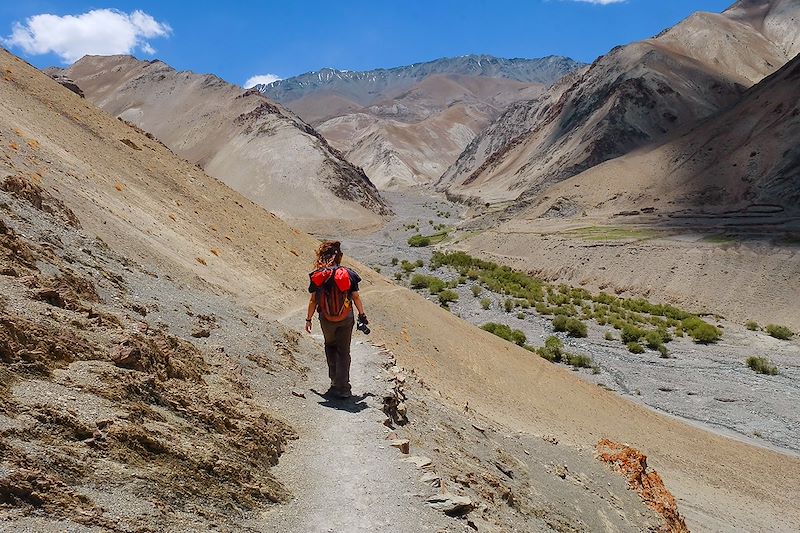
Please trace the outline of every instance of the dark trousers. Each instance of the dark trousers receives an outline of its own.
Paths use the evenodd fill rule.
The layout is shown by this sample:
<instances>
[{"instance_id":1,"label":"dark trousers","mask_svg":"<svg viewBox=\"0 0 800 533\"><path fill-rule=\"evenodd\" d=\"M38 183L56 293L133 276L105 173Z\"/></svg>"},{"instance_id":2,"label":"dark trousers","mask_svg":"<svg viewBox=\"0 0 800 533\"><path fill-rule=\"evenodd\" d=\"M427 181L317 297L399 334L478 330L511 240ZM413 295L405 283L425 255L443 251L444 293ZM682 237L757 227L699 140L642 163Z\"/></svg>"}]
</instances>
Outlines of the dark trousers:
<instances>
[{"instance_id":1,"label":"dark trousers","mask_svg":"<svg viewBox=\"0 0 800 533\"><path fill-rule=\"evenodd\" d=\"M338 393L351 393L350 376L350 366L351 362L350 347L355 318L351 316L340 322L332 322L320 317L320 323L324 338L325 351L332 388Z\"/></svg>"}]
</instances>

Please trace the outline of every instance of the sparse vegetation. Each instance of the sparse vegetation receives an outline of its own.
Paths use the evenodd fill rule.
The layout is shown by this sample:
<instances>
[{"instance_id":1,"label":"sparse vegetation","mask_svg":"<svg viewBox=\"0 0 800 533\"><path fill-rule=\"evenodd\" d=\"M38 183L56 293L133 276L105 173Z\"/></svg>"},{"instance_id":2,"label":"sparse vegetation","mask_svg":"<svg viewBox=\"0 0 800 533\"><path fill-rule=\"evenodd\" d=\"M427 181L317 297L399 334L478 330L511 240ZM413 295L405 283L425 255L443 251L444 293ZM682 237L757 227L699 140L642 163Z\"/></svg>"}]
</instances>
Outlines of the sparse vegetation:
<instances>
[{"instance_id":1,"label":"sparse vegetation","mask_svg":"<svg viewBox=\"0 0 800 533\"><path fill-rule=\"evenodd\" d=\"M481 306L483 310L489 310L491 306L491 300L488 298L482 298L480 301Z\"/></svg>"},{"instance_id":2,"label":"sparse vegetation","mask_svg":"<svg viewBox=\"0 0 800 533\"><path fill-rule=\"evenodd\" d=\"M765 328L766 332L771 336L778 339L783 340L788 340L792 338L795 334L792 330L787 327L779 325L773 324L768 324Z\"/></svg>"},{"instance_id":3,"label":"sparse vegetation","mask_svg":"<svg viewBox=\"0 0 800 533\"><path fill-rule=\"evenodd\" d=\"M527 340L526 336L521 330L513 329L506 325L489 322L480 327L484 330L504 339L514 343L520 346L524 346Z\"/></svg>"},{"instance_id":4,"label":"sparse vegetation","mask_svg":"<svg viewBox=\"0 0 800 533\"><path fill-rule=\"evenodd\" d=\"M428 289L431 294L440 294L445 288L445 282L437 277L419 274L415 274L412 278L410 284L411 288L419 290L420 289Z\"/></svg>"},{"instance_id":5,"label":"sparse vegetation","mask_svg":"<svg viewBox=\"0 0 800 533\"><path fill-rule=\"evenodd\" d=\"M565 354L562 341L558 337L550 336L545 340L545 345L537 350L539 356L551 362L561 362Z\"/></svg>"},{"instance_id":6,"label":"sparse vegetation","mask_svg":"<svg viewBox=\"0 0 800 533\"><path fill-rule=\"evenodd\" d=\"M397 266L399 262L399 260L397 257L393 257L391 260L391 265L393 266Z\"/></svg>"},{"instance_id":7,"label":"sparse vegetation","mask_svg":"<svg viewBox=\"0 0 800 533\"><path fill-rule=\"evenodd\" d=\"M641 354L645 352L645 350L643 346L637 342L630 342L626 345L628 350L632 353L637 354Z\"/></svg>"},{"instance_id":8,"label":"sparse vegetation","mask_svg":"<svg viewBox=\"0 0 800 533\"><path fill-rule=\"evenodd\" d=\"M483 290L481 286L477 285L473 285L471 288L472 295L476 297L481 294L482 290Z\"/></svg>"},{"instance_id":9,"label":"sparse vegetation","mask_svg":"<svg viewBox=\"0 0 800 533\"><path fill-rule=\"evenodd\" d=\"M759 356L752 356L747 358L746 362L747 366L757 373L767 375L777 375L779 372L777 368L768 358Z\"/></svg>"},{"instance_id":10,"label":"sparse vegetation","mask_svg":"<svg viewBox=\"0 0 800 533\"><path fill-rule=\"evenodd\" d=\"M407 242L409 246L414 247L426 247L431 244L431 240L429 237L418 234L409 237Z\"/></svg>"},{"instance_id":11,"label":"sparse vegetation","mask_svg":"<svg viewBox=\"0 0 800 533\"><path fill-rule=\"evenodd\" d=\"M438 299L441 306L446 308L449 307L449 304L458 300L460 295L454 291L449 289L445 289L438 293Z\"/></svg>"},{"instance_id":12,"label":"sparse vegetation","mask_svg":"<svg viewBox=\"0 0 800 533\"><path fill-rule=\"evenodd\" d=\"M572 354L568 354L566 358L566 363L576 368L593 368L594 364L593 360L588 356L584 355Z\"/></svg>"},{"instance_id":13,"label":"sparse vegetation","mask_svg":"<svg viewBox=\"0 0 800 533\"><path fill-rule=\"evenodd\" d=\"M578 338L587 337L588 333L588 329L586 324L578 319L561 315L554 317L552 323L556 332L566 332L569 336Z\"/></svg>"},{"instance_id":14,"label":"sparse vegetation","mask_svg":"<svg viewBox=\"0 0 800 533\"><path fill-rule=\"evenodd\" d=\"M716 342L721 336L721 331L716 327L708 323L697 317L691 317L683 319L682 324L685 331L693 338L696 343L707 344Z\"/></svg>"},{"instance_id":15,"label":"sparse vegetation","mask_svg":"<svg viewBox=\"0 0 800 533\"><path fill-rule=\"evenodd\" d=\"M754 321L750 320L751 321L747 321L745 325L748 330L753 331L759 331L760 327L758 323Z\"/></svg>"},{"instance_id":16,"label":"sparse vegetation","mask_svg":"<svg viewBox=\"0 0 800 533\"><path fill-rule=\"evenodd\" d=\"M517 312L516 318L520 320L524 320L525 318L525 314L523 312L519 312L518 314Z\"/></svg>"},{"instance_id":17,"label":"sparse vegetation","mask_svg":"<svg viewBox=\"0 0 800 533\"><path fill-rule=\"evenodd\" d=\"M606 332L604 336L605 340L612 341L616 340L616 338L613 333L609 331L610 332Z\"/></svg>"}]
</instances>

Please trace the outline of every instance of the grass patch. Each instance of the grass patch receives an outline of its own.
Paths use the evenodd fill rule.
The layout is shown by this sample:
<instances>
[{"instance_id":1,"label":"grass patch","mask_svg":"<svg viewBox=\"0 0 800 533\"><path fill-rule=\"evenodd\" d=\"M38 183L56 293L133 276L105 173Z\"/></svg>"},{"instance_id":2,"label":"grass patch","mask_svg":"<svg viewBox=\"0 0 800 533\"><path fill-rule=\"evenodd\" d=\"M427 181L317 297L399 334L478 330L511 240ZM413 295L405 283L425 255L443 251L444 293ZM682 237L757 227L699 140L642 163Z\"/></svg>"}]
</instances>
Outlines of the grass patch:
<instances>
[{"instance_id":1,"label":"grass patch","mask_svg":"<svg viewBox=\"0 0 800 533\"><path fill-rule=\"evenodd\" d=\"M437 277L419 274L415 274L410 281L411 288L419 290L420 289L427 289L432 294L438 294L445 290L446 286L445 282Z\"/></svg>"},{"instance_id":2,"label":"grass patch","mask_svg":"<svg viewBox=\"0 0 800 533\"><path fill-rule=\"evenodd\" d=\"M752 356L747 358L746 362L747 366L757 373L767 375L777 375L779 372L777 368L768 358L759 356Z\"/></svg>"},{"instance_id":3,"label":"grass patch","mask_svg":"<svg viewBox=\"0 0 800 533\"><path fill-rule=\"evenodd\" d=\"M426 247L432 244L430 238L419 234L412 235L407 241L408 245L412 247Z\"/></svg>"},{"instance_id":4,"label":"grass patch","mask_svg":"<svg viewBox=\"0 0 800 533\"><path fill-rule=\"evenodd\" d=\"M480 301L481 306L483 310L489 310L491 306L491 300L488 298L482 298Z\"/></svg>"},{"instance_id":5,"label":"grass patch","mask_svg":"<svg viewBox=\"0 0 800 533\"><path fill-rule=\"evenodd\" d=\"M607 226L590 226L566 231L562 233L564 234L584 240L593 241L634 240L639 240L650 239L658 236L658 232L653 230L630 228Z\"/></svg>"},{"instance_id":6,"label":"grass patch","mask_svg":"<svg viewBox=\"0 0 800 533\"><path fill-rule=\"evenodd\" d=\"M779 325L774 324L770 324L765 327L765 331L771 336L778 339L783 340L788 340L792 338L795 334L792 330L787 327Z\"/></svg>"}]
</instances>

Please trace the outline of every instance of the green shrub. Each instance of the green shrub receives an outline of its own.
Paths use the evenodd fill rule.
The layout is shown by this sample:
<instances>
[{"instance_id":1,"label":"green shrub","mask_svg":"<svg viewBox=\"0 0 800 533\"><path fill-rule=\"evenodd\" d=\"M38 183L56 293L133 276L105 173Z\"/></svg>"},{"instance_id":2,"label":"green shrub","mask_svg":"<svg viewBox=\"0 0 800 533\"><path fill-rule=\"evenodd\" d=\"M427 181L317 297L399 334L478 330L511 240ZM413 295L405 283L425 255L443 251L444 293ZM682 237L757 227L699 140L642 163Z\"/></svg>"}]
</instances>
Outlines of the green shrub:
<instances>
[{"instance_id":1,"label":"green shrub","mask_svg":"<svg viewBox=\"0 0 800 533\"><path fill-rule=\"evenodd\" d=\"M616 340L616 338L612 332L608 331L609 332L606 332L604 336L605 340L612 341Z\"/></svg>"},{"instance_id":2,"label":"green shrub","mask_svg":"<svg viewBox=\"0 0 800 533\"><path fill-rule=\"evenodd\" d=\"M556 332L567 332L570 337L586 337L588 333L588 329L585 323L575 318L568 317L561 315L554 317L552 323Z\"/></svg>"},{"instance_id":3,"label":"green shrub","mask_svg":"<svg viewBox=\"0 0 800 533\"><path fill-rule=\"evenodd\" d=\"M765 329L768 334L773 337L779 339L784 340L788 340L792 338L795 334L792 330L784 326L773 324L768 324Z\"/></svg>"},{"instance_id":4,"label":"green shrub","mask_svg":"<svg viewBox=\"0 0 800 533\"><path fill-rule=\"evenodd\" d=\"M745 325L748 330L752 331L756 331L760 330L759 324L756 321L748 320Z\"/></svg>"},{"instance_id":5,"label":"green shrub","mask_svg":"<svg viewBox=\"0 0 800 533\"><path fill-rule=\"evenodd\" d=\"M769 359L765 357L760 357L752 356L747 358L746 363L748 367L758 373L768 375L776 375L779 373L777 367L771 363Z\"/></svg>"},{"instance_id":6,"label":"green shrub","mask_svg":"<svg viewBox=\"0 0 800 533\"><path fill-rule=\"evenodd\" d=\"M646 343L647 347L651 349L656 350L664 344L664 337L660 331L656 330L651 330L646 333L644 338Z\"/></svg>"},{"instance_id":7,"label":"green shrub","mask_svg":"<svg viewBox=\"0 0 800 533\"><path fill-rule=\"evenodd\" d=\"M411 279L410 284L411 288L416 289L428 289L431 294L440 294L445 288L445 282L437 277L419 274L415 274Z\"/></svg>"},{"instance_id":8,"label":"green shrub","mask_svg":"<svg viewBox=\"0 0 800 533\"><path fill-rule=\"evenodd\" d=\"M403 275L403 273L401 272L396 272L394 278L399 281L402 279Z\"/></svg>"},{"instance_id":9,"label":"green shrub","mask_svg":"<svg viewBox=\"0 0 800 533\"><path fill-rule=\"evenodd\" d=\"M517 312L516 318L520 320L524 320L525 318L525 314L523 312L519 312L518 314Z\"/></svg>"},{"instance_id":10,"label":"green shrub","mask_svg":"<svg viewBox=\"0 0 800 533\"><path fill-rule=\"evenodd\" d=\"M641 354L645 352L645 349L637 342L630 342L628 343L627 344L627 349L632 353L637 354Z\"/></svg>"},{"instance_id":11,"label":"green shrub","mask_svg":"<svg viewBox=\"0 0 800 533\"><path fill-rule=\"evenodd\" d=\"M482 329L504 339L514 343L520 346L524 346L527 340L525 335L522 331L514 329L513 330L508 326L503 324L493 323L489 322L481 326Z\"/></svg>"},{"instance_id":12,"label":"green shrub","mask_svg":"<svg viewBox=\"0 0 800 533\"><path fill-rule=\"evenodd\" d=\"M420 268L424 266L424 263L422 259L419 259L414 262L414 263L416 267Z\"/></svg>"},{"instance_id":13,"label":"green shrub","mask_svg":"<svg viewBox=\"0 0 800 533\"><path fill-rule=\"evenodd\" d=\"M554 336L551 336L547 338L543 347L538 349L537 352L541 357L553 362L561 362L565 354L563 350L563 344L559 338Z\"/></svg>"},{"instance_id":14,"label":"green shrub","mask_svg":"<svg viewBox=\"0 0 800 533\"><path fill-rule=\"evenodd\" d=\"M381 271L381 267L377 266L374 266L373 269L376 273L380 273Z\"/></svg>"},{"instance_id":15,"label":"green shrub","mask_svg":"<svg viewBox=\"0 0 800 533\"><path fill-rule=\"evenodd\" d=\"M486 310L490 309L491 305L491 300L488 298L481 298L480 302L482 309Z\"/></svg>"},{"instance_id":16,"label":"green shrub","mask_svg":"<svg viewBox=\"0 0 800 533\"><path fill-rule=\"evenodd\" d=\"M403 260L400 265L402 270L407 273L413 272L416 268L416 265L406 260Z\"/></svg>"},{"instance_id":17,"label":"green shrub","mask_svg":"<svg viewBox=\"0 0 800 533\"><path fill-rule=\"evenodd\" d=\"M629 324L623 324L621 334L621 339L623 343L636 343L643 337L648 333L645 330Z\"/></svg>"},{"instance_id":18,"label":"green shrub","mask_svg":"<svg viewBox=\"0 0 800 533\"><path fill-rule=\"evenodd\" d=\"M443 307L448 307L449 303L457 301L459 299L459 295L454 291L447 289L442 291L438 293L438 299L440 303Z\"/></svg>"},{"instance_id":19,"label":"green shrub","mask_svg":"<svg viewBox=\"0 0 800 533\"><path fill-rule=\"evenodd\" d=\"M706 344L715 342L720 339L722 334L719 329L697 317L690 317L682 320L683 329L693 338L696 343Z\"/></svg>"},{"instance_id":20,"label":"green shrub","mask_svg":"<svg viewBox=\"0 0 800 533\"><path fill-rule=\"evenodd\" d=\"M509 313L513 310L515 306L515 302L511 299L506 299L504 302L504 308L507 313Z\"/></svg>"},{"instance_id":21,"label":"green shrub","mask_svg":"<svg viewBox=\"0 0 800 533\"><path fill-rule=\"evenodd\" d=\"M412 247L428 247L431 243L430 238L419 234L415 234L408 239L408 245Z\"/></svg>"},{"instance_id":22,"label":"green shrub","mask_svg":"<svg viewBox=\"0 0 800 533\"><path fill-rule=\"evenodd\" d=\"M481 286L477 285L473 285L471 288L472 293L476 298L480 293L481 295L482 290L483 290Z\"/></svg>"},{"instance_id":23,"label":"green shrub","mask_svg":"<svg viewBox=\"0 0 800 533\"><path fill-rule=\"evenodd\" d=\"M584 355L568 354L566 358L566 362L570 365L576 368L591 368L595 365L592 360L589 356Z\"/></svg>"},{"instance_id":24,"label":"green shrub","mask_svg":"<svg viewBox=\"0 0 800 533\"><path fill-rule=\"evenodd\" d=\"M664 345L663 344L657 347L658 352L659 351L661 359L662 358L669 358L669 352L668 348Z\"/></svg>"},{"instance_id":25,"label":"green shrub","mask_svg":"<svg viewBox=\"0 0 800 533\"><path fill-rule=\"evenodd\" d=\"M399 264L399 259L396 257L395 257L391 259L391 265L393 266L397 266L398 262Z\"/></svg>"}]
</instances>

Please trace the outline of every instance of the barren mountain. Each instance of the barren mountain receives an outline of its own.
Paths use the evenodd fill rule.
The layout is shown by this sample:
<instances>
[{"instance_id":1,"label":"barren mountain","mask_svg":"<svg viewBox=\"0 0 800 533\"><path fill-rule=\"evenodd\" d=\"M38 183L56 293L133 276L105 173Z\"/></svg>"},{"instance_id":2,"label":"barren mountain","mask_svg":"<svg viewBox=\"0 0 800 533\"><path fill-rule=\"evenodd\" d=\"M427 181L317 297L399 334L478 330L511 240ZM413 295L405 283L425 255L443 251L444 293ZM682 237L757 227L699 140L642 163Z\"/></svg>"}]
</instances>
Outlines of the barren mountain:
<instances>
[{"instance_id":1,"label":"barren mountain","mask_svg":"<svg viewBox=\"0 0 800 533\"><path fill-rule=\"evenodd\" d=\"M748 0L736 4L722 14L697 13L657 37L612 50L579 75L564 81L542 97L511 109L476 138L438 182L437 187L457 196L492 202L535 197L549 186L603 162L664 138L737 102L745 90L779 68L800 51L797 33L800 4L792 0Z\"/></svg>"},{"instance_id":2,"label":"barren mountain","mask_svg":"<svg viewBox=\"0 0 800 533\"><path fill-rule=\"evenodd\" d=\"M5 51L0 51L0 488L2 528L14 531L179 530L251 531L328 529L377 531L420 530L419 523L447 532L463 531L464 522L435 512L432 506L459 503L479 530L651 530L664 523L683 532L668 486L691 529L795 530L800 518L792 489L800 484L799 459L716 435L662 416L579 379L571 373L475 327L361 265L363 295L380 350L366 343L355 349L360 398L344 405L318 398L311 389L326 387L321 343L299 333L306 302L305 282L316 242L140 132L109 115ZM418 454L405 460L387 444L380 401L388 382L395 396L406 382L408 425L396 427ZM604 441L597 454L628 476L625 480L594 458L596 446L605 437L637 447L646 456ZM275 463L295 461L286 478ZM297 527L275 527L280 519Z\"/></svg>"},{"instance_id":3,"label":"barren mountain","mask_svg":"<svg viewBox=\"0 0 800 533\"><path fill-rule=\"evenodd\" d=\"M324 136L352 162L363 167L380 189L429 182L441 175L475 135L496 117L512 102L529 99L541 93L546 86L581 65L567 58L553 57L538 59L501 59L488 56L464 56L408 66L364 72L352 72L327 69L258 87L264 94L281 102L317 127Z\"/></svg>"},{"instance_id":4,"label":"barren mountain","mask_svg":"<svg viewBox=\"0 0 800 533\"><path fill-rule=\"evenodd\" d=\"M88 99L110 113L135 125L152 134L180 156L200 166L252 200L291 222L308 228L325 226L333 220L356 226L376 223L389 209L363 171L349 163L312 128L290 112L254 91L245 91L214 76L177 71L160 61L141 61L129 56L86 56L63 73L76 82Z\"/></svg>"}]
</instances>

